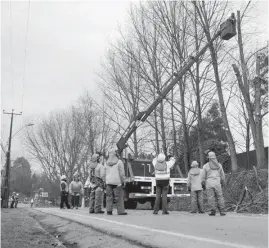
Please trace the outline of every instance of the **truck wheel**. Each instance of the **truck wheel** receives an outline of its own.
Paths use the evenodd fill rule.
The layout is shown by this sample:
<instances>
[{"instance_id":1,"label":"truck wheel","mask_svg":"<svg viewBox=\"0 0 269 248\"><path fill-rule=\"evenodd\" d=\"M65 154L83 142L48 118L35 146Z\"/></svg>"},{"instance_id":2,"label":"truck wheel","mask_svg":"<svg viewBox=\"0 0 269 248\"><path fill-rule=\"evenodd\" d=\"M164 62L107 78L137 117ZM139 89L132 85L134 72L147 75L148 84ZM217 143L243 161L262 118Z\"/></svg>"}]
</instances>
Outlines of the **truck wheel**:
<instances>
[{"instance_id":1,"label":"truck wheel","mask_svg":"<svg viewBox=\"0 0 269 248\"><path fill-rule=\"evenodd\" d=\"M125 208L128 209L136 209L137 205L137 202L135 201L129 200L124 203L125 204Z\"/></svg>"}]
</instances>

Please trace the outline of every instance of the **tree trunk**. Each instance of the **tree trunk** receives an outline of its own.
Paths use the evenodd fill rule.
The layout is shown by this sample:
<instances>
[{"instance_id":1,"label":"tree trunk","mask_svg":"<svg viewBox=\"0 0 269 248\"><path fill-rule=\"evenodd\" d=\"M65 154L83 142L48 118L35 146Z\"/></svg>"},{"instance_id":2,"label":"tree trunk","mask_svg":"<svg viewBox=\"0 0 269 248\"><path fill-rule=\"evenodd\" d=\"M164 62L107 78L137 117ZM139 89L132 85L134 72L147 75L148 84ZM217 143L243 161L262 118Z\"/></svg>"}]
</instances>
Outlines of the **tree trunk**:
<instances>
[{"instance_id":1,"label":"tree trunk","mask_svg":"<svg viewBox=\"0 0 269 248\"><path fill-rule=\"evenodd\" d=\"M184 140L184 146L183 150L184 154L184 160L185 174L186 176L189 170L189 145L188 138L189 140L188 134L188 130L186 124L185 104L184 93L183 84L182 80L180 80L179 85L181 99L181 103L182 119L183 126Z\"/></svg>"},{"instance_id":2,"label":"tree trunk","mask_svg":"<svg viewBox=\"0 0 269 248\"><path fill-rule=\"evenodd\" d=\"M246 147L247 163L247 168L249 171L250 167L249 153L250 149L250 124L248 119L247 124L247 128L246 132L247 130L246 143Z\"/></svg>"},{"instance_id":3,"label":"tree trunk","mask_svg":"<svg viewBox=\"0 0 269 248\"><path fill-rule=\"evenodd\" d=\"M204 152L203 145L204 139L203 139L202 120L201 106L200 99L200 90L199 67L200 63L199 62L199 58L196 63L196 76L195 80L196 88L196 94L198 110L198 143L200 163L201 168L203 166L205 161L204 158ZM195 38L196 48L196 52L197 54L199 49L198 45L197 28L197 16L196 7L195 9Z\"/></svg>"},{"instance_id":4,"label":"tree trunk","mask_svg":"<svg viewBox=\"0 0 269 248\"><path fill-rule=\"evenodd\" d=\"M241 68L242 70L243 82L239 70L236 65L232 65L235 72L240 89L244 98L248 114L251 129L255 147L256 151L257 163L257 167L264 165L265 161L265 157L263 137L262 130L261 106L260 100L261 98L260 91L261 86L259 78L256 82L255 87L255 117L253 113L254 111L250 98L248 74L247 72L247 68L244 56L242 37L241 28L241 20L240 11L237 11L237 21L238 37L238 41L240 56ZM258 77L260 75L260 71L259 67L260 63L257 57L256 64L256 73Z\"/></svg>"},{"instance_id":5,"label":"tree trunk","mask_svg":"<svg viewBox=\"0 0 269 248\"><path fill-rule=\"evenodd\" d=\"M257 163L257 168L263 167L265 164L265 158L264 143L262 129L262 125L261 106L261 88L260 69L260 59L258 55L256 57L256 73L257 77L254 81L255 85L255 115L256 135L256 139L257 145L256 149Z\"/></svg>"},{"instance_id":6,"label":"tree trunk","mask_svg":"<svg viewBox=\"0 0 269 248\"><path fill-rule=\"evenodd\" d=\"M154 112L154 117L155 133L155 138L156 146L156 150L157 156L160 152L159 141L158 139L159 139L158 135L159 137L158 132L158 127L157 114L155 109Z\"/></svg>"},{"instance_id":7,"label":"tree trunk","mask_svg":"<svg viewBox=\"0 0 269 248\"><path fill-rule=\"evenodd\" d=\"M224 102L222 88L218 70L218 63L217 59L216 52L212 43L211 43L209 47L214 71L217 89L220 106L221 115L223 120L224 128L225 126L225 132L227 139L230 151L230 154L232 166L232 170L233 172L237 171L238 167L236 153L235 145L233 139L230 129L227 116L225 104ZM209 30L209 25L208 20L205 13L204 15L205 26L204 28L206 36L208 43L211 39L211 36Z\"/></svg>"},{"instance_id":8,"label":"tree trunk","mask_svg":"<svg viewBox=\"0 0 269 248\"><path fill-rule=\"evenodd\" d=\"M167 152L166 137L165 131L164 116L163 114L164 110L163 102L161 102L160 105L160 114L161 128L161 132L162 144L162 148L163 152L166 156L167 158Z\"/></svg>"}]
</instances>

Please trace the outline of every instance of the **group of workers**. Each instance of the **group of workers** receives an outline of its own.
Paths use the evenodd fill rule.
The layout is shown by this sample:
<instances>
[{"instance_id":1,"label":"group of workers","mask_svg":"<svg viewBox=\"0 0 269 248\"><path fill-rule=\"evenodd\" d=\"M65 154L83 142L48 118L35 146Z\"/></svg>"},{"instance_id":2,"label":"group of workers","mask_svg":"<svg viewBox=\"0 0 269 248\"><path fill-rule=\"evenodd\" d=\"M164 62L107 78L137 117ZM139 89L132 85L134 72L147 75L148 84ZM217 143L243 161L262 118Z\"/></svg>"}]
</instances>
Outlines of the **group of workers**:
<instances>
[{"instance_id":1,"label":"group of workers","mask_svg":"<svg viewBox=\"0 0 269 248\"><path fill-rule=\"evenodd\" d=\"M66 180L66 176L62 175L60 184L61 194L61 198L60 209L64 208L64 202L67 208L78 208L80 200L80 196L83 196L84 188L90 188L90 193L89 214L103 214L106 212L102 210L103 197L105 196L106 204L106 211L107 215L113 215L113 203L116 202L117 212L118 215L127 215L124 206L124 188L127 182L124 169L124 165L119 156L116 149L111 149L108 153L108 158L103 167L101 159L104 158L99 154L93 154L89 168L89 176L84 186L80 180L78 174L74 175L73 180L68 187ZM203 190L207 189L208 202L210 206L210 216L216 215L216 209L218 208L221 216L225 216L224 209L224 199L222 191L222 186L224 182L225 178L224 172L222 166L218 161L214 152L209 152L207 156L207 162L201 170L197 161L192 161L190 170L188 173L187 185L188 189L191 193L191 213L197 213L197 208L199 213L204 213L203 200ZM156 182L156 197L154 207L153 214L157 214L160 209L160 204L162 200L162 214L169 214L168 210L167 197L169 188L170 170L175 165L175 160L172 156L167 162L165 154L160 154L152 160ZM72 207L68 204L68 194L71 194Z\"/></svg>"}]
</instances>

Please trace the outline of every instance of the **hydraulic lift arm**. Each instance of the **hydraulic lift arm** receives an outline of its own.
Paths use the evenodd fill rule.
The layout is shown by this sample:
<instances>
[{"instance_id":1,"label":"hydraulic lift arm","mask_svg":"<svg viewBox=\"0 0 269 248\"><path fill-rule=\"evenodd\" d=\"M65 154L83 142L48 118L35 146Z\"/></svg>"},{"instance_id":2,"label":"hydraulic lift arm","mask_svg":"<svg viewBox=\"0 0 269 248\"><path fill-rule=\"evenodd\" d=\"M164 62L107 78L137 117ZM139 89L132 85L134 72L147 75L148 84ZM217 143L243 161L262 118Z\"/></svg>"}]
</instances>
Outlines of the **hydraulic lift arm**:
<instances>
[{"instance_id":1,"label":"hydraulic lift arm","mask_svg":"<svg viewBox=\"0 0 269 248\"><path fill-rule=\"evenodd\" d=\"M133 120L123 134L117 144L118 151L120 155L127 146L127 142L130 137L134 132L136 130L138 121L144 122L147 118L154 110L157 106L167 95L184 75L199 58L200 56L204 54L207 49L219 36L224 40L228 40L236 35L236 21L233 12L230 18L220 25L220 29L211 39L196 55L191 57L180 70L178 73L174 73L175 78L163 89L155 101L150 105L146 111L140 112L138 114Z\"/></svg>"}]
</instances>

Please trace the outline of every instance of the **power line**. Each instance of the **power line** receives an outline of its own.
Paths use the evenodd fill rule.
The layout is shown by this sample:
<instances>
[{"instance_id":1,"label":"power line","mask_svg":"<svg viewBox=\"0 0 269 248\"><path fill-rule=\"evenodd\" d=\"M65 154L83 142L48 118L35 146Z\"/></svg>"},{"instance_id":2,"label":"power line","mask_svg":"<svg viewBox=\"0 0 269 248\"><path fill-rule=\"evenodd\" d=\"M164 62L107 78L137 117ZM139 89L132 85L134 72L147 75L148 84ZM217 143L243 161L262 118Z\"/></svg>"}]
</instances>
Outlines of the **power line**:
<instances>
[{"instance_id":1,"label":"power line","mask_svg":"<svg viewBox=\"0 0 269 248\"><path fill-rule=\"evenodd\" d=\"M26 25L26 31L25 42L24 59L24 64L22 80L22 91L21 95L22 95L21 107L21 111L23 111L23 107L24 93L25 80L26 68L27 49L28 47L28 39L29 25L29 21L30 5L30 0L28 2L27 22Z\"/></svg>"},{"instance_id":2,"label":"power line","mask_svg":"<svg viewBox=\"0 0 269 248\"><path fill-rule=\"evenodd\" d=\"M12 49L13 51L12 46L12 15L11 4L11 0L9 2L9 12L10 28L10 69L12 89L12 105L14 109L14 87L13 70L13 62Z\"/></svg>"}]
</instances>

